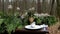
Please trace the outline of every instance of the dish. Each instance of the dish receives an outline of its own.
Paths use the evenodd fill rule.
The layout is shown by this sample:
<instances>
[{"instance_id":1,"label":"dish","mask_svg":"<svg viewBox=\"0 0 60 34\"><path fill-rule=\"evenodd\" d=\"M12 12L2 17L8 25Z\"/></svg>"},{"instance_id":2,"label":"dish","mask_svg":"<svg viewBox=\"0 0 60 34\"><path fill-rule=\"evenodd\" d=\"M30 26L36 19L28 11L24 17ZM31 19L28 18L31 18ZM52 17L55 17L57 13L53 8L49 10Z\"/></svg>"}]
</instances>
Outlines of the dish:
<instances>
[{"instance_id":1,"label":"dish","mask_svg":"<svg viewBox=\"0 0 60 34\"><path fill-rule=\"evenodd\" d=\"M31 25L28 25L24 27L27 29L39 29L42 28L38 25L35 25L33 28Z\"/></svg>"},{"instance_id":2,"label":"dish","mask_svg":"<svg viewBox=\"0 0 60 34\"><path fill-rule=\"evenodd\" d=\"M47 25L43 25L45 24L41 25L32 25L34 26L30 25L25 26L26 29L39 29L44 28L49 26Z\"/></svg>"}]
</instances>

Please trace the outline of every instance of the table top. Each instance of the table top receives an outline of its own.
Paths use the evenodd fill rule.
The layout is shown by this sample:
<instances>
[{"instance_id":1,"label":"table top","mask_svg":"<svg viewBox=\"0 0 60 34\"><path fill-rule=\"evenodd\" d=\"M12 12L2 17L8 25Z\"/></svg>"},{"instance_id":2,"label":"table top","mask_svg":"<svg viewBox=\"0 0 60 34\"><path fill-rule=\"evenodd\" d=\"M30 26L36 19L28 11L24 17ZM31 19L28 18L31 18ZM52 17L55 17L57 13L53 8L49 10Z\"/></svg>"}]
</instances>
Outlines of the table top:
<instances>
[{"instance_id":1,"label":"table top","mask_svg":"<svg viewBox=\"0 0 60 34\"><path fill-rule=\"evenodd\" d=\"M46 33L50 32L48 30L44 31L40 30L42 29L34 30L30 30L24 28L16 30L16 32L48 32Z\"/></svg>"}]
</instances>

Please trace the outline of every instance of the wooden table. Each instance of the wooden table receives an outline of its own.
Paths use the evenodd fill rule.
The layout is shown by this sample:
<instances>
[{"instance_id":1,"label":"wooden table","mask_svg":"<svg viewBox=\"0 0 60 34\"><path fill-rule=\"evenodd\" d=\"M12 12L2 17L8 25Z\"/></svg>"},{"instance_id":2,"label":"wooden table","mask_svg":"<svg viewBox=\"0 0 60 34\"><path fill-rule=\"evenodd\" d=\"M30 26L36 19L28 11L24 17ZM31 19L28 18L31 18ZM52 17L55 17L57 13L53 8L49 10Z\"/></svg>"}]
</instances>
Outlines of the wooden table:
<instances>
[{"instance_id":1,"label":"wooden table","mask_svg":"<svg viewBox=\"0 0 60 34\"><path fill-rule=\"evenodd\" d=\"M45 31L37 30L32 30L20 29L22 30L18 30L13 34L49 34L49 31Z\"/></svg>"}]
</instances>

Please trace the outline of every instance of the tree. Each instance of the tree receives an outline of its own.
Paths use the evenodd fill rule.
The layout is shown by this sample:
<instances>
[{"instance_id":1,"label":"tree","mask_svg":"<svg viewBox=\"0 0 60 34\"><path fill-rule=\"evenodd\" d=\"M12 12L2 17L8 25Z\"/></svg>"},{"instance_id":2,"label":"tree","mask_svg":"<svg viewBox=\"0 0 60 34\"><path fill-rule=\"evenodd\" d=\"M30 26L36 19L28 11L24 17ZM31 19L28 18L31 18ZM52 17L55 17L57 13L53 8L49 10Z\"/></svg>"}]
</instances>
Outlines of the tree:
<instances>
[{"instance_id":1,"label":"tree","mask_svg":"<svg viewBox=\"0 0 60 34\"><path fill-rule=\"evenodd\" d=\"M45 0L43 0L42 5L42 12L45 13L46 6L44 5L46 5Z\"/></svg>"},{"instance_id":2,"label":"tree","mask_svg":"<svg viewBox=\"0 0 60 34\"><path fill-rule=\"evenodd\" d=\"M1 0L0 1L0 10L1 8Z\"/></svg>"},{"instance_id":3,"label":"tree","mask_svg":"<svg viewBox=\"0 0 60 34\"><path fill-rule=\"evenodd\" d=\"M40 0L37 0L37 11L38 13L42 13L41 6Z\"/></svg>"},{"instance_id":4,"label":"tree","mask_svg":"<svg viewBox=\"0 0 60 34\"><path fill-rule=\"evenodd\" d=\"M57 15L60 19L60 0L56 0L57 2Z\"/></svg>"},{"instance_id":5,"label":"tree","mask_svg":"<svg viewBox=\"0 0 60 34\"><path fill-rule=\"evenodd\" d=\"M53 11L54 1L56 0L52 0L51 8L50 15L53 15L54 12Z\"/></svg>"}]
</instances>

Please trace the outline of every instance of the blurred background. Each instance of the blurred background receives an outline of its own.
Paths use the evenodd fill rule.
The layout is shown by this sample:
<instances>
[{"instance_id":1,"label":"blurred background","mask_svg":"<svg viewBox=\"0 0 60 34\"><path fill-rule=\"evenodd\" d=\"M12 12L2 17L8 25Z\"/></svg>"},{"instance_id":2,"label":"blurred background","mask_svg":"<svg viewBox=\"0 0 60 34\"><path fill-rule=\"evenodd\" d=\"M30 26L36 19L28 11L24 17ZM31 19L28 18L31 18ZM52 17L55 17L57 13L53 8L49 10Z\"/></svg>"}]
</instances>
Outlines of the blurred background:
<instances>
[{"instance_id":1,"label":"blurred background","mask_svg":"<svg viewBox=\"0 0 60 34\"><path fill-rule=\"evenodd\" d=\"M52 15L56 17L56 19L57 17L59 21L60 19L60 0L0 0L0 17L3 16L1 17L8 16L15 16L13 15L17 16L15 15L19 16L24 15L26 12L31 11L32 11L39 14L42 13L49 13L47 14ZM60 20L59 22L56 22L58 23L54 25L49 27L49 32L52 34L59 34L60 32L60 30L59 31L58 28L59 26L59 30L60 28L60 22L59 24ZM10 24L10 20L9 22L8 26ZM15 17L14 20L16 20ZM12 18L11 19L12 21ZM14 21L13 20L13 22L14 22ZM7 23L8 23L8 22L7 21ZM13 25L13 24L12 23L12 25ZM15 26L15 25L14 24L14 26ZM11 28L12 28L12 27L11 26ZM8 29L8 28L7 27L7 29Z\"/></svg>"},{"instance_id":2,"label":"blurred background","mask_svg":"<svg viewBox=\"0 0 60 34\"><path fill-rule=\"evenodd\" d=\"M60 17L60 0L0 0L0 15L2 12L5 16L5 14L7 15L11 15L15 14L13 15L18 14L20 15L23 14L27 12L27 10L31 10L32 12L32 10L37 13L47 13L51 15L53 15L57 17Z\"/></svg>"}]
</instances>

